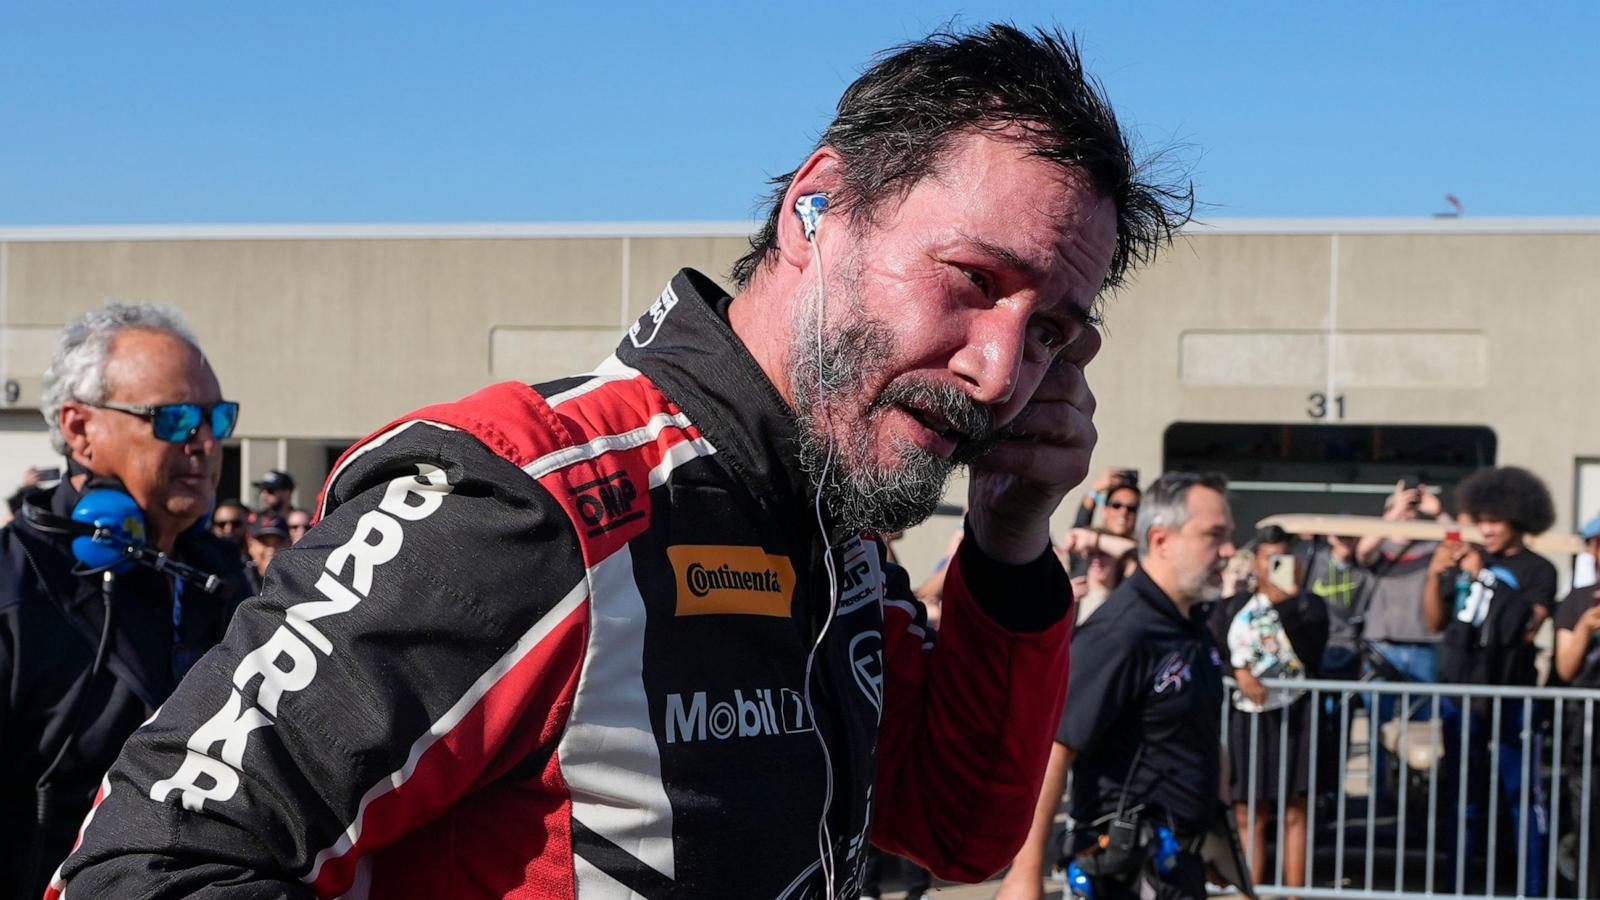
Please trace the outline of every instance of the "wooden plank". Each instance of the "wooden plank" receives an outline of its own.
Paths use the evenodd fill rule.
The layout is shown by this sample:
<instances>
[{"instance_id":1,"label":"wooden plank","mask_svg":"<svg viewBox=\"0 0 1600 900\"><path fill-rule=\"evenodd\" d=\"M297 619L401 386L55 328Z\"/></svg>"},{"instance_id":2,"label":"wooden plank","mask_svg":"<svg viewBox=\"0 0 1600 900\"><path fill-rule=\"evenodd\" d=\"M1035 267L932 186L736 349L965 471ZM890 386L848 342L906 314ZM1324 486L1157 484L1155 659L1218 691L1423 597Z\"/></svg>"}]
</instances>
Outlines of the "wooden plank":
<instances>
[{"instance_id":1,"label":"wooden plank","mask_svg":"<svg viewBox=\"0 0 1600 900\"><path fill-rule=\"evenodd\" d=\"M1482 533L1473 525L1459 525L1427 520L1390 521L1376 516L1298 514L1279 514L1264 518L1257 523L1257 528L1276 525L1293 534L1360 537L1379 536L1400 540L1419 540L1442 541L1448 531L1459 531L1464 541L1482 544ZM1580 535L1560 532L1526 537L1526 545L1537 552L1558 555L1579 555L1588 551Z\"/></svg>"}]
</instances>

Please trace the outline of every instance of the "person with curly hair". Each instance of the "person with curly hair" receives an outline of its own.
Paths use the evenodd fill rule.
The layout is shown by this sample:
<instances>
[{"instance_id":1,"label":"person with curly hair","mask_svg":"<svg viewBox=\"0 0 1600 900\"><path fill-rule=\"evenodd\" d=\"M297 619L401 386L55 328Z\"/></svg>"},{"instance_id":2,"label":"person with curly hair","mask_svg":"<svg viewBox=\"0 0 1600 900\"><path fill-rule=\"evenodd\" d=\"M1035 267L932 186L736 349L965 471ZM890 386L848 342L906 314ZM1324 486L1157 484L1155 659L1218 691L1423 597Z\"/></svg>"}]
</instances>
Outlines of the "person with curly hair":
<instances>
[{"instance_id":1,"label":"person with curly hair","mask_svg":"<svg viewBox=\"0 0 1600 900\"><path fill-rule=\"evenodd\" d=\"M1438 653L1440 681L1469 684L1532 685L1536 683L1534 636L1551 612L1558 583L1554 565L1525 546L1526 537L1548 530L1555 522L1554 503L1542 480L1523 468L1505 467L1478 471L1457 485L1457 510L1483 534L1481 547L1450 540L1440 543L1431 560L1424 595L1424 615L1430 627L1443 634ZM1521 815L1524 704L1506 704L1501 711L1499 732L1495 733L1489 700L1468 702L1445 698L1441 708L1447 757L1443 763L1446 818L1456 815L1458 790L1467 790L1467 852L1470 859L1483 859L1488 828L1499 828L1504 837L1496 844L1513 867L1519 840L1526 841L1529 859L1543 859L1546 847L1545 802L1538 778L1529 787L1533 815ZM1501 821L1488 822L1491 746L1498 744ZM1543 866L1529 866L1526 891L1533 896L1544 893ZM1536 730L1530 751L1537 760L1542 754L1543 735ZM1465 786L1458 784L1462 752L1469 763ZM1462 716L1469 718L1465 746L1462 741ZM1526 820L1528 834L1518 833Z\"/></svg>"}]
</instances>

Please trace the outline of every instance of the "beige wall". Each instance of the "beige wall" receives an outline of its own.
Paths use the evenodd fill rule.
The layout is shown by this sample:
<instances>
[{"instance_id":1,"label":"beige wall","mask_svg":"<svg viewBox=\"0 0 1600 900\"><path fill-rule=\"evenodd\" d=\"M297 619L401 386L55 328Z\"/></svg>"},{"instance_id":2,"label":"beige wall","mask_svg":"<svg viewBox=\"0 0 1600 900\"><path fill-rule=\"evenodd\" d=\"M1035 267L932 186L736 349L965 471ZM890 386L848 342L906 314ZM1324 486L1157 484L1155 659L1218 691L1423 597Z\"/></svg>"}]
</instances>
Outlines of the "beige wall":
<instances>
[{"instance_id":1,"label":"beige wall","mask_svg":"<svg viewBox=\"0 0 1600 900\"><path fill-rule=\"evenodd\" d=\"M1600 456L1600 416L1594 413L1593 356L1600 327L1600 221L1243 222L1195 230L1108 304L1109 337L1089 375L1100 399L1098 466L1119 462L1152 474L1160 470L1162 431L1174 421L1306 422L1307 394L1317 390L1345 396L1345 422L1488 424L1499 437L1499 460L1530 466L1551 484L1563 528L1596 511L1573 511L1575 459ZM742 225L439 228L0 231L0 375L19 384L18 410L37 406L39 374L61 322L110 297L173 303L188 312L230 397L242 401L247 478L287 460L292 467L320 466L321 440L353 438L416 406L459 396L496 379L540 380L585 370L608 352L621 329L649 304L674 270L689 264L721 278L744 245ZM953 521L946 518L911 536L902 549L915 575L934 560ZM307 504L321 472L297 472Z\"/></svg>"}]
</instances>

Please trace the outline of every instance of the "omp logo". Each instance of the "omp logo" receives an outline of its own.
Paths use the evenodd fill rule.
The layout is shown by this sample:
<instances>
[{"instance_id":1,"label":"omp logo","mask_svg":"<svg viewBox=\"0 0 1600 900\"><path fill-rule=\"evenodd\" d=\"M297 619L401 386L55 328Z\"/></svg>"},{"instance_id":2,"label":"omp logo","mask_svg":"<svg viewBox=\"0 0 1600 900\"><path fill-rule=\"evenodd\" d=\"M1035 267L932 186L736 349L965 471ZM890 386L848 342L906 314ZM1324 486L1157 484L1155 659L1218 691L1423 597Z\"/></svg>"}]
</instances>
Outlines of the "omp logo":
<instances>
[{"instance_id":1,"label":"omp logo","mask_svg":"<svg viewBox=\"0 0 1600 900\"><path fill-rule=\"evenodd\" d=\"M649 335L641 339L642 321L637 321L629 328L628 337L635 348L647 347L655 338L663 321L679 301L670 283L669 283L657 299L647 310L645 316L649 318L652 326Z\"/></svg>"},{"instance_id":2,"label":"omp logo","mask_svg":"<svg viewBox=\"0 0 1600 900\"><path fill-rule=\"evenodd\" d=\"M690 694L668 693L665 702L666 743L685 743L810 732L812 728L800 693L786 688L772 689L734 690L730 698L713 701L704 690Z\"/></svg>"},{"instance_id":3,"label":"omp logo","mask_svg":"<svg viewBox=\"0 0 1600 900\"><path fill-rule=\"evenodd\" d=\"M767 553L758 547L714 545L677 545L666 550L677 577L677 616L735 614L789 617L795 582L792 562L785 556Z\"/></svg>"},{"instance_id":4,"label":"omp logo","mask_svg":"<svg viewBox=\"0 0 1600 900\"><path fill-rule=\"evenodd\" d=\"M351 538L330 553L314 589L324 598L297 603L286 610L285 620L261 646L244 656L234 671L231 692L220 709L188 738L186 755L175 774L152 785L149 797L161 803L177 790L184 808L200 812L207 801L225 802L235 795L249 738L254 730L271 725L284 695L306 689L318 675L319 653L331 657L335 646L314 622L328 616L347 613L369 596L376 569L396 558L405 540L404 522L417 522L434 514L452 489L443 470L419 462L416 475L400 476L389 483L377 508L358 518ZM253 696L247 700L245 692L254 684Z\"/></svg>"},{"instance_id":5,"label":"omp logo","mask_svg":"<svg viewBox=\"0 0 1600 900\"><path fill-rule=\"evenodd\" d=\"M569 491L575 498L575 504L579 517L588 527L587 536L593 537L644 517L645 510L632 510L633 501L637 498L637 490L624 471L616 471L598 479L571 487Z\"/></svg>"}]
</instances>

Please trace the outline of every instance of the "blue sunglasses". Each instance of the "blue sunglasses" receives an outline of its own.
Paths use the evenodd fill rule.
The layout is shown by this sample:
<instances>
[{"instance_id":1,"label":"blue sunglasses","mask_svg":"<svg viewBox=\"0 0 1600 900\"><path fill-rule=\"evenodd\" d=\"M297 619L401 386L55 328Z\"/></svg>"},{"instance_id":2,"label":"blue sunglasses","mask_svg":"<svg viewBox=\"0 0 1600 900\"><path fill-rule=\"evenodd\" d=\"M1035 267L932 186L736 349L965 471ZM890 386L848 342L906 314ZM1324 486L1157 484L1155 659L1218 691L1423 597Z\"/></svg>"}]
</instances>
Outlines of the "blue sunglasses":
<instances>
[{"instance_id":1,"label":"blue sunglasses","mask_svg":"<svg viewBox=\"0 0 1600 900\"><path fill-rule=\"evenodd\" d=\"M240 406L237 402L224 401L208 406L191 403L179 403L155 405L139 405L112 403L90 404L97 407L131 414L150 421L154 435L160 440L182 444L194 437L203 421L208 419L214 439L223 440L231 435L237 423Z\"/></svg>"}]
</instances>

